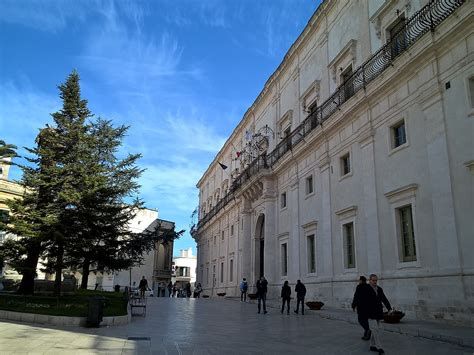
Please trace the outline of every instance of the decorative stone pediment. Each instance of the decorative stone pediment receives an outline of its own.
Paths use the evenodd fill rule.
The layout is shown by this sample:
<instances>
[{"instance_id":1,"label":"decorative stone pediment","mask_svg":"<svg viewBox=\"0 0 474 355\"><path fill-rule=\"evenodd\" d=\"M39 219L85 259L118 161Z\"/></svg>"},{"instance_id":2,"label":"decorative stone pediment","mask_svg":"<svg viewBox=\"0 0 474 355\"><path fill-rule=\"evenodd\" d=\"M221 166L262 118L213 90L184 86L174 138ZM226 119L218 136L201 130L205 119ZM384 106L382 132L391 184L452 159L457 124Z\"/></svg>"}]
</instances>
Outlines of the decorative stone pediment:
<instances>
[{"instance_id":1,"label":"decorative stone pediment","mask_svg":"<svg viewBox=\"0 0 474 355\"><path fill-rule=\"evenodd\" d=\"M387 192L384 194L390 203L393 203L410 198L415 196L418 188L418 184L414 183L396 189L391 191Z\"/></svg>"},{"instance_id":2,"label":"decorative stone pediment","mask_svg":"<svg viewBox=\"0 0 474 355\"><path fill-rule=\"evenodd\" d=\"M340 70L345 68L351 63L356 63L357 41L351 38L347 43L334 58L330 61L328 68L331 74L333 81L337 83L337 75Z\"/></svg>"},{"instance_id":3,"label":"decorative stone pediment","mask_svg":"<svg viewBox=\"0 0 474 355\"><path fill-rule=\"evenodd\" d=\"M338 219L345 219L353 217L357 214L357 206L353 205L339 210L334 213L340 218Z\"/></svg>"},{"instance_id":4,"label":"decorative stone pediment","mask_svg":"<svg viewBox=\"0 0 474 355\"><path fill-rule=\"evenodd\" d=\"M302 95L301 94L300 100L302 107L305 112L315 103L319 101L320 97L320 80L315 80L305 91Z\"/></svg>"}]
</instances>

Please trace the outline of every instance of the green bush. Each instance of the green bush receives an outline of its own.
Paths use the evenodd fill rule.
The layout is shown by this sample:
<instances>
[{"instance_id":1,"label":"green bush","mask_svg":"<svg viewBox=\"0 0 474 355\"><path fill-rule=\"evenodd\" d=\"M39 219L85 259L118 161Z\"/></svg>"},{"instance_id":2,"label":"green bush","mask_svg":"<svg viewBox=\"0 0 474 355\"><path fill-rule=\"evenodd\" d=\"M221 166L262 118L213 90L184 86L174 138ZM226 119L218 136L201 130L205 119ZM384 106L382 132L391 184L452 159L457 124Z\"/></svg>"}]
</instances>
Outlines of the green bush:
<instances>
[{"instance_id":1,"label":"green bush","mask_svg":"<svg viewBox=\"0 0 474 355\"><path fill-rule=\"evenodd\" d=\"M40 295L28 296L8 294L0 294L0 309L28 313L64 316L72 316L83 317L87 316L89 302L89 298L95 296L102 296L105 300L104 316L119 316L127 314L127 300L123 294L110 292L81 290L72 295L65 295L60 297L42 296Z\"/></svg>"}]
</instances>

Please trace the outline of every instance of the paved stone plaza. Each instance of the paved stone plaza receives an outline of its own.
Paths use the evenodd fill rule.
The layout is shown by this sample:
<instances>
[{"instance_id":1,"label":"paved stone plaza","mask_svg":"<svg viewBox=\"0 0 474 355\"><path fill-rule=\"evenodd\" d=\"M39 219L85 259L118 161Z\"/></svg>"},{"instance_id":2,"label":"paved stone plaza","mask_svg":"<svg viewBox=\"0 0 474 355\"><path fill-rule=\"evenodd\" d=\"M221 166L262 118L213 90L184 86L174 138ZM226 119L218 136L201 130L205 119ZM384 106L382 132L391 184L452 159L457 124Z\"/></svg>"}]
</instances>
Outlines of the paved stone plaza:
<instances>
[{"instance_id":1,"label":"paved stone plaza","mask_svg":"<svg viewBox=\"0 0 474 355\"><path fill-rule=\"evenodd\" d=\"M309 312L304 316L292 314L288 315L281 315L278 309L270 308L268 315L257 314L255 305L235 301L214 299L186 299L150 298L146 317L134 317L129 325L96 329L79 328L75 327L61 328L5 322L0 322L0 354L93 354L97 353L118 354L270 354L280 353L309 354L372 354L368 349L368 342L360 340L362 332L358 326L342 321L323 319L313 312ZM444 343L387 332L383 332L383 343L387 354L473 354L472 349Z\"/></svg>"}]
</instances>

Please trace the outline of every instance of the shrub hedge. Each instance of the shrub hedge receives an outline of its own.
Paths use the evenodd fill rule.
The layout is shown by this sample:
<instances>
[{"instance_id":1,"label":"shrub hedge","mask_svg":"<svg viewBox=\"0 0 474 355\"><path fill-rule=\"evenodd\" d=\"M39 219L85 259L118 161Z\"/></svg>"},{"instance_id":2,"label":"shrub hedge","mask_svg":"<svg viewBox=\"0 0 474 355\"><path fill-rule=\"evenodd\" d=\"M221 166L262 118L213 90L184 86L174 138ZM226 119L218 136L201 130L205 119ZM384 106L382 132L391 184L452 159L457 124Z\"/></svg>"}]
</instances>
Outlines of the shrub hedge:
<instances>
[{"instance_id":1,"label":"shrub hedge","mask_svg":"<svg viewBox=\"0 0 474 355\"><path fill-rule=\"evenodd\" d=\"M63 295L59 297L54 297L47 295L38 295L28 296L12 294L0 293L0 309L19 312L41 314L61 316L66 316L83 317L87 316L89 301L90 297L100 296L104 298L105 303L104 312L104 316L119 316L127 314L127 299L123 293L86 290L79 290L71 295Z\"/></svg>"}]
</instances>

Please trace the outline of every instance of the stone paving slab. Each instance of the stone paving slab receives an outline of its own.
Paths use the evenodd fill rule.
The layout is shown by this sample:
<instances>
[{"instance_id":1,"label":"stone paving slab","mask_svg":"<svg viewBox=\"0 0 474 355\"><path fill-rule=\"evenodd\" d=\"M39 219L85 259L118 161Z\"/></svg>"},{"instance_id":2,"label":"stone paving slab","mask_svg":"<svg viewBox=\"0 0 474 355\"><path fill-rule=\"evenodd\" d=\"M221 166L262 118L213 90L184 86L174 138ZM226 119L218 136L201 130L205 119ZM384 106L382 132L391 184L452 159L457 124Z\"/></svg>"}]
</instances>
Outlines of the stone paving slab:
<instances>
[{"instance_id":1,"label":"stone paving slab","mask_svg":"<svg viewBox=\"0 0 474 355\"><path fill-rule=\"evenodd\" d=\"M361 340L362 331L360 327L341 320L326 319L309 312L305 316L297 315L281 315L278 310L270 307L268 315L257 314L255 304L235 302L221 299L179 299L159 298L149 300L146 317L134 317L129 325L97 328L64 327L24 324L12 322L0 322L0 354L123 354L217 354L221 355L242 354L369 354L368 343ZM457 354L472 354L472 349L451 344L390 332L383 332L382 339L386 354L427 354L434 355Z\"/></svg>"},{"instance_id":2,"label":"stone paving slab","mask_svg":"<svg viewBox=\"0 0 474 355\"><path fill-rule=\"evenodd\" d=\"M412 320L403 320L399 324L383 324L384 331L396 333L433 340L459 345L470 348L474 348L474 328L454 325L444 322ZM313 311L305 308L306 315L316 315L322 318L328 319L345 321L358 326L357 313L350 310L335 308L325 306L320 311ZM277 309L281 307L279 301L273 300L268 300L267 305L272 308ZM239 298L226 298L226 299L240 302ZM256 304L256 301L252 300L247 303Z\"/></svg>"}]
</instances>

